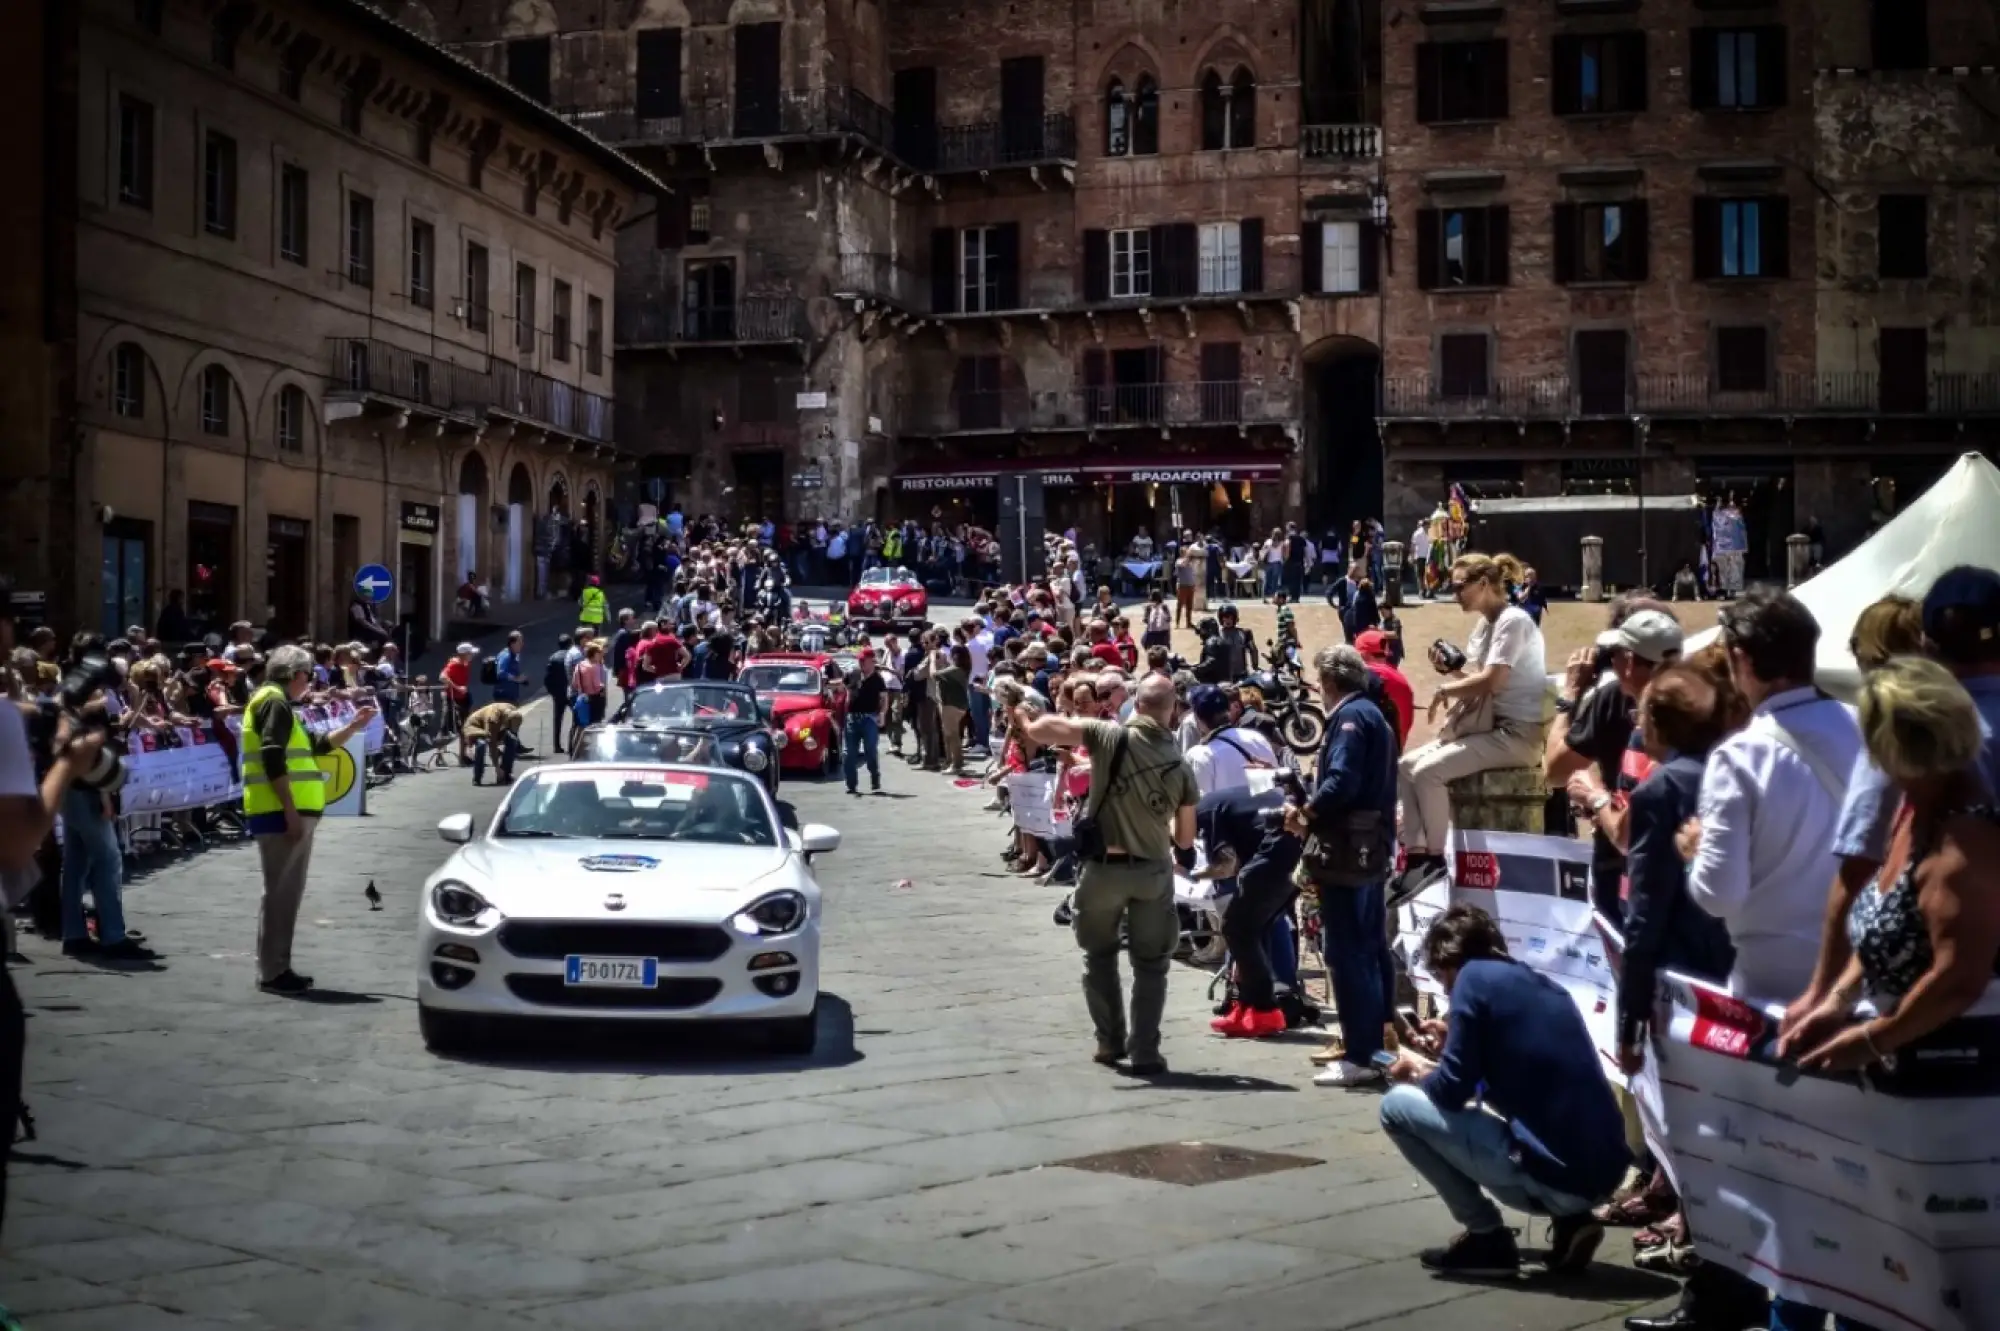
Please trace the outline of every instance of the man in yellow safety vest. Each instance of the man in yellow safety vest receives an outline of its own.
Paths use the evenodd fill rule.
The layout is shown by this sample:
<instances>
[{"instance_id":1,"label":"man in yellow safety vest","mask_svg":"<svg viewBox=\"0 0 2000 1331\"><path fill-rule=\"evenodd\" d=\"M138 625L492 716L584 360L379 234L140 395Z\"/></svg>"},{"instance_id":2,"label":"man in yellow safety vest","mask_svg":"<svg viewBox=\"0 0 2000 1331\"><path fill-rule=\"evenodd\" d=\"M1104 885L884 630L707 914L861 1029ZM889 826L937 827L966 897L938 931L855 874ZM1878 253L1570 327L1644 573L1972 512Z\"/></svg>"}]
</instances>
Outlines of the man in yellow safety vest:
<instances>
[{"instance_id":1,"label":"man in yellow safety vest","mask_svg":"<svg viewBox=\"0 0 2000 1331\"><path fill-rule=\"evenodd\" d=\"M591 575L579 598L578 622L591 627L601 634L609 618L607 599L597 575Z\"/></svg>"},{"instance_id":2,"label":"man in yellow safety vest","mask_svg":"<svg viewBox=\"0 0 2000 1331\"><path fill-rule=\"evenodd\" d=\"M318 760L343 748L376 715L373 705L362 705L348 725L322 737L309 734L294 710L314 682L314 658L302 648L287 645L274 648L265 662L265 682L249 699L242 726L244 813L259 852L263 883L257 938L259 987L268 992L295 995L311 988L312 980L291 970L292 940L306 882L313 838L326 802L326 773Z\"/></svg>"}]
</instances>

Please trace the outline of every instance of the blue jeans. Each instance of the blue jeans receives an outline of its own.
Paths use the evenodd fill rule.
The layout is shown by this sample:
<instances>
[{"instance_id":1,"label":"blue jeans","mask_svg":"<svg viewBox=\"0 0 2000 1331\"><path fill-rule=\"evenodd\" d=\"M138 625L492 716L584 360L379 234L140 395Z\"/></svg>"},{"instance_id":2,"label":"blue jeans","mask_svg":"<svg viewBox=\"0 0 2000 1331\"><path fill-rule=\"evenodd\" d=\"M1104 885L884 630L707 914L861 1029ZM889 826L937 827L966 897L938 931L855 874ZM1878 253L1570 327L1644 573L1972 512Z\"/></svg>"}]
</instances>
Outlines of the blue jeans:
<instances>
[{"instance_id":1,"label":"blue jeans","mask_svg":"<svg viewBox=\"0 0 2000 1331\"><path fill-rule=\"evenodd\" d=\"M98 919L98 941L105 946L125 941L126 927L122 912L122 853L112 820L104 816L102 794L73 785L63 795L61 809L63 824L61 898L62 933L65 943L88 940L83 897L87 889L94 901Z\"/></svg>"},{"instance_id":2,"label":"blue jeans","mask_svg":"<svg viewBox=\"0 0 2000 1331\"><path fill-rule=\"evenodd\" d=\"M1264 947L1276 982L1303 998L1298 979L1298 952L1291 912L1287 909L1272 920L1264 935Z\"/></svg>"},{"instance_id":3,"label":"blue jeans","mask_svg":"<svg viewBox=\"0 0 2000 1331\"><path fill-rule=\"evenodd\" d=\"M1823 1331L1829 1314L1810 1306L1774 1296L1771 1300L1769 1331ZM1873 1331L1865 1325L1842 1316L1832 1318L1834 1331Z\"/></svg>"},{"instance_id":4,"label":"blue jeans","mask_svg":"<svg viewBox=\"0 0 2000 1331\"><path fill-rule=\"evenodd\" d=\"M858 789L858 776L864 757L873 787L879 789L881 780L878 749L879 733L878 718L874 715L850 715L846 718L844 734L844 777L847 790L854 791Z\"/></svg>"},{"instance_id":5,"label":"blue jeans","mask_svg":"<svg viewBox=\"0 0 2000 1331\"><path fill-rule=\"evenodd\" d=\"M1365 1067L1383 1046L1383 1026L1390 1018L1394 1003L1395 969L1387 938L1385 886L1380 884L1360 888L1322 887L1319 892L1323 947L1346 1050L1345 1060Z\"/></svg>"},{"instance_id":6,"label":"blue jeans","mask_svg":"<svg viewBox=\"0 0 2000 1331\"><path fill-rule=\"evenodd\" d=\"M508 731L494 747L493 757L498 781L504 784L512 781L514 763L520 747L517 736ZM475 784L482 783L489 752L489 741L483 738L475 741L473 752L473 779Z\"/></svg>"},{"instance_id":7,"label":"blue jeans","mask_svg":"<svg viewBox=\"0 0 2000 1331\"><path fill-rule=\"evenodd\" d=\"M1283 569L1281 564L1272 564L1267 562L1264 566L1263 583L1263 596L1268 597L1274 595L1280 588L1282 580Z\"/></svg>"},{"instance_id":8,"label":"blue jeans","mask_svg":"<svg viewBox=\"0 0 2000 1331\"><path fill-rule=\"evenodd\" d=\"M969 696L969 717L971 725L972 743L982 746L988 746L990 737L991 699L989 694L973 690Z\"/></svg>"},{"instance_id":9,"label":"blue jeans","mask_svg":"<svg viewBox=\"0 0 2000 1331\"><path fill-rule=\"evenodd\" d=\"M1588 1210L1593 1200L1562 1192L1533 1179L1512 1158L1517 1148L1505 1121L1474 1106L1455 1112L1442 1111L1418 1085L1397 1085L1387 1092L1380 1107L1381 1126L1412 1166L1430 1183L1454 1218L1469 1231L1477 1233L1501 1229L1504 1220L1493 1198L1515 1209L1550 1217L1574 1215Z\"/></svg>"}]
</instances>

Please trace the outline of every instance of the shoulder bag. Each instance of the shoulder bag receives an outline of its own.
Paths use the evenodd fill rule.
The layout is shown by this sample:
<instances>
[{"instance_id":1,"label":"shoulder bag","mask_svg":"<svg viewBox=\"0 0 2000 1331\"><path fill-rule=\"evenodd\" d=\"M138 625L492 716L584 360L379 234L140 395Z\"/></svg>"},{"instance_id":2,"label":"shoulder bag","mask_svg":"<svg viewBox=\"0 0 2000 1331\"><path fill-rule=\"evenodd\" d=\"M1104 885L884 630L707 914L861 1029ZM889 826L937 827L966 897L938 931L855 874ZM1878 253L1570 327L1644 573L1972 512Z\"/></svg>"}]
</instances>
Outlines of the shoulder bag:
<instances>
[{"instance_id":1,"label":"shoulder bag","mask_svg":"<svg viewBox=\"0 0 2000 1331\"><path fill-rule=\"evenodd\" d=\"M1345 809L1334 814L1332 827L1315 827L1306 840L1301 862L1310 879L1319 886L1353 888L1371 886L1385 880L1391 868L1392 839L1381 810ZM1329 732L1336 723L1338 709L1328 717Z\"/></svg>"},{"instance_id":2,"label":"shoulder bag","mask_svg":"<svg viewBox=\"0 0 2000 1331\"><path fill-rule=\"evenodd\" d=\"M1128 744L1128 732L1121 726L1102 785L1097 784L1094 777L1091 794L1085 809L1073 820L1072 831L1079 858L1085 861L1102 861L1107 853L1107 846L1099 819L1099 813L1103 800L1118 778Z\"/></svg>"}]
</instances>

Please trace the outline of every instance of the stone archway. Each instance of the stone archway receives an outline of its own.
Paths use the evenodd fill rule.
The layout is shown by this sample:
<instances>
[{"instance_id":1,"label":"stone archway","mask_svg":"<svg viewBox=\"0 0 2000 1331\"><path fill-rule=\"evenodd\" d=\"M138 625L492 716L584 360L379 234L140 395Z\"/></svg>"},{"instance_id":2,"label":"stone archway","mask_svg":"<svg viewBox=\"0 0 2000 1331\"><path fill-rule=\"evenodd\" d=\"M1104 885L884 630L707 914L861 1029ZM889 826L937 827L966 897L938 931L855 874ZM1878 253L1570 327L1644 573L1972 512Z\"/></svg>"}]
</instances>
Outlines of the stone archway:
<instances>
[{"instance_id":1,"label":"stone archway","mask_svg":"<svg viewBox=\"0 0 2000 1331\"><path fill-rule=\"evenodd\" d=\"M457 512L455 516L456 552L454 557L455 587L463 584L468 577L477 575L479 568L479 536L490 500L491 488L487 465L483 456L475 449L467 452L461 462L458 480Z\"/></svg>"},{"instance_id":2,"label":"stone archway","mask_svg":"<svg viewBox=\"0 0 2000 1331\"><path fill-rule=\"evenodd\" d=\"M520 601L529 593L528 572L532 568L533 532L533 482L524 463L517 461L509 471L504 512L504 572L499 596L508 601Z\"/></svg>"},{"instance_id":3,"label":"stone archway","mask_svg":"<svg viewBox=\"0 0 2000 1331\"><path fill-rule=\"evenodd\" d=\"M1382 444L1377 425L1380 390L1381 358L1379 349L1366 339L1336 334L1307 347L1301 358L1305 395L1307 493L1310 497L1306 519L1314 533L1347 532L1355 520L1382 519L1385 500L1385 471Z\"/></svg>"}]
</instances>

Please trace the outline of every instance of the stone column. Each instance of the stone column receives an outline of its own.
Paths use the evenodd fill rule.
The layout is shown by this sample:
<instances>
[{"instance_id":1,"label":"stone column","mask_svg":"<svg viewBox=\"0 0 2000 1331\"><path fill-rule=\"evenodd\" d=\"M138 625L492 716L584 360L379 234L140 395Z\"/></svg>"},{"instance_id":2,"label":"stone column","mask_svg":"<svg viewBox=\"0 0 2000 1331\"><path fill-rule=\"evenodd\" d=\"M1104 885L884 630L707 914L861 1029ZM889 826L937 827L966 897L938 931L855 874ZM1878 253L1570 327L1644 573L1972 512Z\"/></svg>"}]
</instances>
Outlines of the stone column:
<instances>
[{"instance_id":1,"label":"stone column","mask_svg":"<svg viewBox=\"0 0 2000 1331\"><path fill-rule=\"evenodd\" d=\"M1604 598L1603 573L1603 537L1586 535L1581 540L1581 568L1580 599L1586 602L1601 602Z\"/></svg>"},{"instance_id":2,"label":"stone column","mask_svg":"<svg viewBox=\"0 0 2000 1331\"><path fill-rule=\"evenodd\" d=\"M1405 555L1405 544L1399 541L1385 541L1383 545L1384 559L1384 581L1386 585L1378 591L1381 604L1388 607L1400 606L1404 602L1402 597Z\"/></svg>"},{"instance_id":3,"label":"stone column","mask_svg":"<svg viewBox=\"0 0 2000 1331\"><path fill-rule=\"evenodd\" d=\"M1808 577L1810 569L1809 539L1805 534L1793 533L1786 537L1786 585L1788 589L1796 586Z\"/></svg>"}]
</instances>

